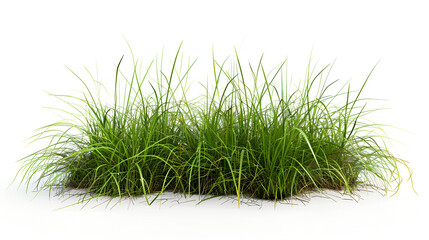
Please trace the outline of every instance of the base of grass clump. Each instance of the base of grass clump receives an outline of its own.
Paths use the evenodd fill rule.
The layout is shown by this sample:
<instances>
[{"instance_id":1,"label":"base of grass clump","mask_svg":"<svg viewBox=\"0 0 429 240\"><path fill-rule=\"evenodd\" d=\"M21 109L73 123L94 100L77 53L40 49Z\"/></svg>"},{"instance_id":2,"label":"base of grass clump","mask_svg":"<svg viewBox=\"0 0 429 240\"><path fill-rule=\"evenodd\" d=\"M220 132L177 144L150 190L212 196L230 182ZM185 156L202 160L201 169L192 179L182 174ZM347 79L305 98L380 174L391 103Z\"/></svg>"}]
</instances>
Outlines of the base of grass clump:
<instances>
[{"instance_id":1,"label":"base of grass clump","mask_svg":"<svg viewBox=\"0 0 429 240\"><path fill-rule=\"evenodd\" d=\"M69 189L81 189L84 199L101 196L121 197L126 196L145 196L148 204L154 203L147 197L155 193L160 197L164 191L180 192L185 195L216 196L236 195L239 203L243 195L258 199L285 200L301 193L324 189L342 190L350 194L360 185L372 185L396 192L401 182L398 165L403 165L408 168L404 161L396 158L384 147L383 137L376 133L380 125L363 122L362 117L373 111L366 108L366 103L360 96L370 74L358 91L350 91L350 85L344 85L335 90L336 81L328 82L329 68L325 67L316 72L308 67L305 78L295 90L286 79L287 74L284 61L270 73L266 71L261 60L258 65L246 67L242 65L236 53L229 69L225 67L227 60L219 64L213 57L213 79L204 85L205 95L193 99L189 98L188 76L195 62L189 63L185 69L179 61L180 47L168 72L162 66L162 59L153 61L142 72L140 61L133 58L133 69L128 77L120 69L122 58L117 66L114 84L113 98L110 104L102 101L100 91L103 85L89 73L94 89L78 76L86 90L82 96L52 95L63 101L72 110L62 109L63 113L69 115L65 120L43 127L34 139L50 139L46 147L24 158L20 171L23 175L21 183L25 182L28 188L32 179L36 180L39 191L57 189L63 194Z\"/></svg>"}]
</instances>

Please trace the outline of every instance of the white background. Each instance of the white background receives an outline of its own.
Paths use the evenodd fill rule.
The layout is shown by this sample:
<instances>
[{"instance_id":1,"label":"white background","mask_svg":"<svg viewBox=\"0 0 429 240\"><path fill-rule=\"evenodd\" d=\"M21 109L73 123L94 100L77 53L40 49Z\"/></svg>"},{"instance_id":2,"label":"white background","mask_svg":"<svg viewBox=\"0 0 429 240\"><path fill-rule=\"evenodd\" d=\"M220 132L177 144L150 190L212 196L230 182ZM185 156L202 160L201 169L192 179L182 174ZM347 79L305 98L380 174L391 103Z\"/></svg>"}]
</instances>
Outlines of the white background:
<instances>
[{"instance_id":1,"label":"white background","mask_svg":"<svg viewBox=\"0 0 429 240\"><path fill-rule=\"evenodd\" d=\"M264 239L269 237L296 238L309 237L360 239L378 238L403 239L421 239L427 235L428 201L428 160L427 148L429 132L427 123L429 46L427 5L422 1L328 1L134 1L38 1L1 1L0 6L0 150L1 154L0 175L0 239L7 239L126 239L130 237L183 239L198 238L217 239L221 238ZM24 187L17 190L17 183L7 188L19 167L17 160L37 149L35 145L28 146L24 140L33 134L33 130L55 119L55 115L41 107L56 105L55 101L44 92L65 93L83 88L64 65L84 74L83 65L94 70L97 62L101 76L108 81L113 80L114 66L122 55L130 57L124 37L129 41L137 57L150 60L165 47L167 59L171 59L182 39L184 56L199 59L192 76L194 81L205 81L211 73L205 69L209 67L212 46L220 59L233 54L235 46L244 60L256 61L263 52L266 63L278 63L284 58L289 58L289 70L297 80L302 76L310 55L322 65L336 60L333 79L351 80L352 87L358 87L376 62L381 60L364 92L366 96L389 99L381 105L392 109L374 115L372 120L394 125L407 131L389 130L388 135L400 142L389 143L389 147L396 156L408 161L414 172L414 181L418 196L412 191L410 183L405 181L398 194L391 198L372 193L361 192L362 199L358 202L336 199L313 198L306 206L277 205L275 209L272 203L264 203L262 207L236 207L236 203L215 200L196 206L192 203L159 205L148 207L139 199L133 206L123 203L110 210L102 206L80 210L80 206L54 211L72 201L63 203L57 198L48 198L47 192L42 192L33 200L34 192L25 193Z\"/></svg>"}]
</instances>

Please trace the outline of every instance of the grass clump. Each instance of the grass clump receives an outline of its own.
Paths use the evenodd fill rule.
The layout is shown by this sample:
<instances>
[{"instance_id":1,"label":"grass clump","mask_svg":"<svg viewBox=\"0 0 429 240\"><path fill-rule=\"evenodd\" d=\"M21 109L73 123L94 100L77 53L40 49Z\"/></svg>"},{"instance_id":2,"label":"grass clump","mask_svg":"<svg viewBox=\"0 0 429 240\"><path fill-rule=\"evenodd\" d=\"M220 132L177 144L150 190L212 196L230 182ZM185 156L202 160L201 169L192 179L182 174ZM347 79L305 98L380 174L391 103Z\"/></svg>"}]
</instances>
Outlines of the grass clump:
<instances>
[{"instance_id":1,"label":"grass clump","mask_svg":"<svg viewBox=\"0 0 429 240\"><path fill-rule=\"evenodd\" d=\"M372 185L396 192L402 180L398 165L404 165L409 169L404 161L394 157L385 147L383 137L375 132L381 126L365 122L361 118L375 110L366 109L366 101L360 96L370 74L358 91L350 91L350 85L345 84L334 91L337 81L328 82L329 68L325 67L317 71L309 65L304 80L295 88L287 81L286 60L270 72L266 71L261 59L256 66L243 66L237 54L230 60L219 62L213 57L213 79L204 85L205 95L189 100L187 80L195 61L183 68L179 47L171 67L167 71L163 68L162 60L155 59L142 72L141 61L133 59L133 69L128 78L121 70L122 57L116 68L113 101L109 104L102 101L100 91L104 86L90 74L95 89L72 71L82 83L85 89L82 96L54 95L74 111L59 110L71 117L44 127L34 136L35 140L49 139L48 146L22 159L22 182L28 187L34 179L39 191L58 189L62 195L70 189L81 189L85 200L101 196L144 196L149 205L165 191L169 191L206 196L236 195L239 201L243 195L254 198L278 200L288 199L297 194L315 190L328 189L342 190L351 194L359 185ZM151 200L147 196L155 193L156 197ZM232 64L228 70L226 66L228 61Z\"/></svg>"}]
</instances>

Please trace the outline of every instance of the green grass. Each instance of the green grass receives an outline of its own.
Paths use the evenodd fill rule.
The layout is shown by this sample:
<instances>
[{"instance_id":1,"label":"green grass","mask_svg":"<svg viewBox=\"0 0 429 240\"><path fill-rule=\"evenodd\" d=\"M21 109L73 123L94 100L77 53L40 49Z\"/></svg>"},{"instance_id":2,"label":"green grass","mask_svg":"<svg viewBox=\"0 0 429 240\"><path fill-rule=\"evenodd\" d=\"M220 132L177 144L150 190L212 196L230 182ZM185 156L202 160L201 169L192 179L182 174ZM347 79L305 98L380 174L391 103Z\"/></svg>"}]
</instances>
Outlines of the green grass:
<instances>
[{"instance_id":1,"label":"green grass","mask_svg":"<svg viewBox=\"0 0 429 240\"><path fill-rule=\"evenodd\" d=\"M329 189L340 190L352 195L359 186L372 185L396 193L402 180L399 165L405 166L411 175L411 171L403 160L396 158L386 149L383 136L379 132L381 125L363 121L363 117L374 111L367 108L368 99L362 99L361 94L372 72L357 91L351 91L349 84L338 85L338 81L329 81L329 65L318 70L309 63L305 77L297 87L288 82L285 61L271 71L267 71L261 60L257 65L244 66L237 55L218 63L213 56L213 77L204 84L205 94L195 99L189 99L189 91L196 87L187 84L189 74L195 62L186 62L180 58L180 46L170 68L165 71L162 58L156 59L142 69L140 61L132 58L133 68L130 74L124 74L121 68L122 58L116 66L113 94L110 105L103 101L100 92L105 86L89 73L89 80L84 80L72 71L82 83L84 90L82 96L52 95L65 103L64 109L56 109L67 116L64 120L40 128L33 141L48 141L47 146L21 160L22 166L17 175L28 190L35 181L37 191L57 189L62 195L71 189L80 189L84 200L101 196L122 197L143 195L149 205L165 191L181 192L185 195L213 196L236 195L239 203L243 196L260 199L283 200L291 199L295 195L317 190Z\"/></svg>"}]
</instances>

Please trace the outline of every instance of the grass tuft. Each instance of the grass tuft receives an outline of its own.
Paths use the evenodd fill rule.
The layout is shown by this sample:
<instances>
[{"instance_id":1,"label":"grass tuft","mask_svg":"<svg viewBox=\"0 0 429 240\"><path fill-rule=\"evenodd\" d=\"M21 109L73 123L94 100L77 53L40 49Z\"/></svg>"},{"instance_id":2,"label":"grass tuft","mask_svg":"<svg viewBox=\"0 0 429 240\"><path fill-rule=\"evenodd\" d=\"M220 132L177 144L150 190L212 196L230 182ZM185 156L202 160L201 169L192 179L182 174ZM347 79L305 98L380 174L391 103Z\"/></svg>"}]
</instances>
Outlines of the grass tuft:
<instances>
[{"instance_id":1,"label":"grass tuft","mask_svg":"<svg viewBox=\"0 0 429 240\"><path fill-rule=\"evenodd\" d=\"M81 96L52 95L65 103L64 109L56 109L69 117L39 129L33 140L48 140L47 146L23 158L21 167L17 175L21 175L20 185L24 184L28 190L34 179L37 191L59 189L61 195L72 189L80 189L84 200L104 196L118 197L143 195L149 205L165 191L181 192L185 195L213 196L234 195L238 196L238 205L243 196L280 201L302 193L316 190L329 189L341 190L352 195L360 185L372 185L396 193L402 181L398 167L403 164L412 173L406 162L393 156L386 148L385 137L377 132L381 125L363 121L363 117L374 111L367 108L368 99L361 98L361 94L373 70L369 74L360 89L352 92L347 84L335 89L339 81L329 81L330 66L323 67L316 73L309 63L304 80L295 89L287 79L286 61L268 73L261 59L256 66L243 67L236 51L234 58L222 62L212 59L214 79L204 85L205 95L190 100L188 80L189 73L196 61L186 63L180 55L180 45L170 69L166 70L162 59L155 59L142 71L141 62L133 57L132 72L128 77L121 71L122 57L116 67L115 72L113 101L109 104L102 100L101 89L107 89L101 82L88 72L94 86L69 69L82 83L85 90ZM147 197L152 194L157 194L154 200Z\"/></svg>"}]
</instances>

